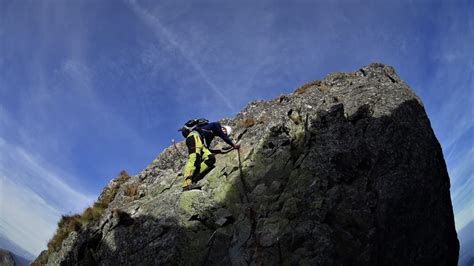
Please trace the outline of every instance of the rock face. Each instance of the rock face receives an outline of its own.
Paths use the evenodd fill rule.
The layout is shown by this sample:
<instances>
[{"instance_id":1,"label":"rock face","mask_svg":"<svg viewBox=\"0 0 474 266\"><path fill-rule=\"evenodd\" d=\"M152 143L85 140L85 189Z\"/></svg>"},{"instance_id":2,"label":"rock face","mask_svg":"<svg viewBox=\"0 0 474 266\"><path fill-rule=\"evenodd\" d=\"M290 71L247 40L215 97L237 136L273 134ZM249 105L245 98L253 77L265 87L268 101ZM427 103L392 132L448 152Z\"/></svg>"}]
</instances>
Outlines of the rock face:
<instances>
[{"instance_id":1,"label":"rock face","mask_svg":"<svg viewBox=\"0 0 474 266\"><path fill-rule=\"evenodd\" d=\"M12 266L17 265L15 262L13 255L11 252L1 249L0 250L0 265L5 266Z\"/></svg>"},{"instance_id":2,"label":"rock face","mask_svg":"<svg viewBox=\"0 0 474 266\"><path fill-rule=\"evenodd\" d=\"M181 142L164 150L146 169L123 184L99 223L86 225L81 231L71 233L60 250L49 255L48 264L55 265L270 265L457 265L459 249L449 191L450 183L441 149L420 100L397 75L391 66L372 64L354 73L336 73L328 75L326 79L306 84L293 93L273 100L252 102L234 118L221 121L234 127L233 139L241 145L241 150L218 156L216 166L201 182L202 190L181 192L182 170L187 158L185 144ZM137 193L126 193L126 186L135 186Z\"/></svg>"}]
</instances>

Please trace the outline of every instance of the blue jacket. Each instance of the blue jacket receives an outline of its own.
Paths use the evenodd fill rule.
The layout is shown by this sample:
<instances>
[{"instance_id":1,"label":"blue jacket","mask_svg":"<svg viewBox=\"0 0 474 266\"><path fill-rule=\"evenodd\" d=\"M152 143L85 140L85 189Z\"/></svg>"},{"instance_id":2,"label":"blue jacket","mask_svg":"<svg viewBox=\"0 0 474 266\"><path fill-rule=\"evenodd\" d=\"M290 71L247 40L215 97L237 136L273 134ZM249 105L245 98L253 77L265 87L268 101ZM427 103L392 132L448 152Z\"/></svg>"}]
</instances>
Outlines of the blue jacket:
<instances>
[{"instance_id":1,"label":"blue jacket","mask_svg":"<svg viewBox=\"0 0 474 266\"><path fill-rule=\"evenodd\" d=\"M231 146L235 145L233 143L226 134L222 131L222 127L220 123L216 122L212 122L195 129L199 132L203 139L204 145L208 148L209 148L211 143L215 136L218 136Z\"/></svg>"}]
</instances>

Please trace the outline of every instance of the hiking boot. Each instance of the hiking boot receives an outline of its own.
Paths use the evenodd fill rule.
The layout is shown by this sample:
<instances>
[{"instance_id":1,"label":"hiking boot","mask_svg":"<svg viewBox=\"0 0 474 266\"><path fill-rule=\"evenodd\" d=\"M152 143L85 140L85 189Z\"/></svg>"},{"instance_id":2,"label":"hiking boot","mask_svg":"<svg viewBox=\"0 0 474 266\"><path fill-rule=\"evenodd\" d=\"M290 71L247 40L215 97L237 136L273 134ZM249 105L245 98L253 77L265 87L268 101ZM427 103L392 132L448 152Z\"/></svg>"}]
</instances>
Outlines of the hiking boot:
<instances>
[{"instance_id":1,"label":"hiking boot","mask_svg":"<svg viewBox=\"0 0 474 266\"><path fill-rule=\"evenodd\" d=\"M186 191L197 189L200 190L201 188L202 187L196 184L197 183L193 183L187 186L183 187L183 192Z\"/></svg>"}]
</instances>

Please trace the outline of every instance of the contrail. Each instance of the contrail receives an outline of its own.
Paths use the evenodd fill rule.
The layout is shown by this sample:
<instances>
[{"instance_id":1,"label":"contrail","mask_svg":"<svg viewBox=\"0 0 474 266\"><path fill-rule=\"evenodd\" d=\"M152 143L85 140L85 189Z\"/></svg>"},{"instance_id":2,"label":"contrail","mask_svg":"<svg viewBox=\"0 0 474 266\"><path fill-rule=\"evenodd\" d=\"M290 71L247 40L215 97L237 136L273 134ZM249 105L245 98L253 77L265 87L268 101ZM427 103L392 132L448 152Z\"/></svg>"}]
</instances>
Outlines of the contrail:
<instances>
[{"instance_id":1,"label":"contrail","mask_svg":"<svg viewBox=\"0 0 474 266\"><path fill-rule=\"evenodd\" d=\"M203 69L201 65L183 48L173 35L167 28L162 25L159 19L143 8L138 5L135 0L126 0L126 3L128 3L133 11L149 25L158 37L164 36L167 41L182 55L184 59L188 61L195 70L204 80L209 86L222 100L230 110L234 111L234 106L229 100L219 89L209 77Z\"/></svg>"}]
</instances>

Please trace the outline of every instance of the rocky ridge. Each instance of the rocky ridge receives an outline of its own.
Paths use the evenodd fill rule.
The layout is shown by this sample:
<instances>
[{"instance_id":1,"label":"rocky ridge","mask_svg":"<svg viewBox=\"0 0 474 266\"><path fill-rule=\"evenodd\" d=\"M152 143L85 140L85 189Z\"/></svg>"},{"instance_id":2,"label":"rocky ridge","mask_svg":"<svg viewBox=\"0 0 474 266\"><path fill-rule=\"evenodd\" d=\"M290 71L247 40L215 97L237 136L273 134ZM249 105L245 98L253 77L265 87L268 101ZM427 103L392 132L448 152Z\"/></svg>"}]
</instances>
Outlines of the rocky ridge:
<instances>
[{"instance_id":1,"label":"rocky ridge","mask_svg":"<svg viewBox=\"0 0 474 266\"><path fill-rule=\"evenodd\" d=\"M201 182L202 190L181 192L182 169L186 161L186 148L183 141L168 147L144 171L123 183L99 222L89 224L78 231L70 233L59 250L49 255L47 264L52 265L226 265L295 265L457 265L459 245L454 227L453 212L449 193L450 183L442 153L420 99L398 76L392 67L380 64L372 64L353 73L333 73L321 81L315 81L302 86L293 93L273 100L252 102L234 118L221 121L234 127L233 139L241 145L241 150L218 156L216 166ZM113 180L105 191L113 185Z\"/></svg>"},{"instance_id":2,"label":"rocky ridge","mask_svg":"<svg viewBox=\"0 0 474 266\"><path fill-rule=\"evenodd\" d=\"M28 265L30 261L17 255L12 252L11 251L0 248L0 265L3 266L19 266Z\"/></svg>"},{"instance_id":3,"label":"rocky ridge","mask_svg":"<svg viewBox=\"0 0 474 266\"><path fill-rule=\"evenodd\" d=\"M0 265L11 266L17 265L15 262L13 254L11 252L1 249L0 250Z\"/></svg>"}]
</instances>

